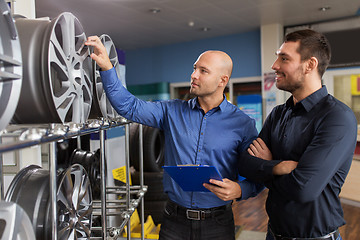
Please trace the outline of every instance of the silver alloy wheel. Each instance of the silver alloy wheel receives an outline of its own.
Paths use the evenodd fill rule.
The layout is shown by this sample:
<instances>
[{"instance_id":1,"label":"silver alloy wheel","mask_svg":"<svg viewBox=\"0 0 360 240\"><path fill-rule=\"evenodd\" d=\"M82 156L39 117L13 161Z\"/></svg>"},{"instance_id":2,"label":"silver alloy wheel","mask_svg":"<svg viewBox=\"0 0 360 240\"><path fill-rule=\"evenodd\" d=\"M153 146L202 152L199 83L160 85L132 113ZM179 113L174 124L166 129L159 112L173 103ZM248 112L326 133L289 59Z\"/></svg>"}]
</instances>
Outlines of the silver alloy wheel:
<instances>
[{"instance_id":1,"label":"silver alloy wheel","mask_svg":"<svg viewBox=\"0 0 360 240\"><path fill-rule=\"evenodd\" d=\"M74 164L65 171L63 173L60 181L58 185L57 199L58 215L58 239L89 239L91 234L90 230L92 222L92 197L90 180L84 168L79 164Z\"/></svg>"},{"instance_id":2,"label":"silver alloy wheel","mask_svg":"<svg viewBox=\"0 0 360 240\"><path fill-rule=\"evenodd\" d=\"M92 196L90 182L89 178L84 168L80 164L75 164L62 172L58 175L57 192L57 225L58 239L61 240L65 239L69 240L78 239L90 239L90 228L92 221ZM36 235L36 239L41 240L51 239L50 205L49 196L50 189L49 184L50 176L49 171L34 165L30 165L19 172L12 181L7 192L5 199L19 204L25 211L28 215L32 223Z\"/></svg>"},{"instance_id":3,"label":"silver alloy wheel","mask_svg":"<svg viewBox=\"0 0 360 240\"><path fill-rule=\"evenodd\" d=\"M0 71L0 103L1 101L0 110L0 130L5 129L12 118L17 106L20 94L20 91L22 83L22 62L20 44L18 35L13 18L12 18L10 10L7 4L2 0L0 0Z\"/></svg>"},{"instance_id":4,"label":"silver alloy wheel","mask_svg":"<svg viewBox=\"0 0 360 240\"><path fill-rule=\"evenodd\" d=\"M14 122L19 123L63 123L67 122L84 123L88 118L91 106L93 85L92 81L93 77L93 71L89 48L84 45L86 38L83 28L79 21L73 14L65 12L61 14L56 18L51 21L42 19L32 19L20 18L15 21L19 33L24 65L24 85L22 88L18 107L15 113Z\"/></svg>"},{"instance_id":5,"label":"silver alloy wheel","mask_svg":"<svg viewBox=\"0 0 360 240\"><path fill-rule=\"evenodd\" d=\"M0 235L1 239L11 239L32 240L36 239L34 231L30 220L28 216L24 210L17 204L12 202L6 202L0 200Z\"/></svg>"},{"instance_id":6,"label":"silver alloy wheel","mask_svg":"<svg viewBox=\"0 0 360 240\"><path fill-rule=\"evenodd\" d=\"M45 232L51 231L52 229L46 230L46 224L50 224L49 219L47 218L49 194L49 171L45 170L38 166L34 165L29 166L24 168L18 172L12 181L7 191L5 199L6 201L10 201L16 203L23 208L31 220L33 229L38 240L43 240L47 239Z\"/></svg>"},{"instance_id":7,"label":"silver alloy wheel","mask_svg":"<svg viewBox=\"0 0 360 240\"><path fill-rule=\"evenodd\" d=\"M100 163L100 149L99 149L95 151L88 151L79 149L75 149L71 155L69 159L71 165L74 164L81 164L85 169L86 170L89 177L92 189L92 198L95 199L100 199L101 191L101 184Z\"/></svg>"},{"instance_id":8,"label":"silver alloy wheel","mask_svg":"<svg viewBox=\"0 0 360 240\"><path fill-rule=\"evenodd\" d=\"M94 118L99 117L103 117L111 119L115 119L119 117L119 115L114 109L106 96L103 86L100 74L100 69L98 65L94 62L94 72L95 70L94 77L94 97L96 97L96 101L93 101L92 111L90 117ZM125 76L124 77L125 72L123 72L119 62L117 53L116 48L111 38L106 33L100 36L101 43L102 42L106 49L111 62L115 69L118 77L124 86L126 87Z\"/></svg>"}]
</instances>

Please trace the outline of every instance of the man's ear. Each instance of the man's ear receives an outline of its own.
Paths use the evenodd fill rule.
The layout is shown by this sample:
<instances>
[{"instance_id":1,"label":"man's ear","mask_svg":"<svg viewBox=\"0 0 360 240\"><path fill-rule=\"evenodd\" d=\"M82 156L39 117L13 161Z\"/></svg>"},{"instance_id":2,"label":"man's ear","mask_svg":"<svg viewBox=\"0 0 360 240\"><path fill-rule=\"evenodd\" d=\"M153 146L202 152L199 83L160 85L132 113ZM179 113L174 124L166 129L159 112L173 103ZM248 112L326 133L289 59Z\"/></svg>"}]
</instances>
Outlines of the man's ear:
<instances>
[{"instance_id":1,"label":"man's ear","mask_svg":"<svg viewBox=\"0 0 360 240\"><path fill-rule=\"evenodd\" d=\"M229 76L228 75L225 75L221 76L221 79L220 86L226 86L229 80Z\"/></svg>"},{"instance_id":2,"label":"man's ear","mask_svg":"<svg viewBox=\"0 0 360 240\"><path fill-rule=\"evenodd\" d=\"M312 72L310 71L316 70L317 72L318 63L318 59L314 57L312 57L308 60L306 70L306 73Z\"/></svg>"}]
</instances>

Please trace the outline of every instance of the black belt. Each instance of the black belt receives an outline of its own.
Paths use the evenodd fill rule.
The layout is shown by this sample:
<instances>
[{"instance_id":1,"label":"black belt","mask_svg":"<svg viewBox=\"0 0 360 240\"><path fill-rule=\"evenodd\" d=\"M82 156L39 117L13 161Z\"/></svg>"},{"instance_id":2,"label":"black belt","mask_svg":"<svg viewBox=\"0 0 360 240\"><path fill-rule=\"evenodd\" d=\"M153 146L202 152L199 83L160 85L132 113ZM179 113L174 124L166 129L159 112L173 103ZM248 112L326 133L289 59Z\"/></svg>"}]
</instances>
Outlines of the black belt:
<instances>
[{"instance_id":1,"label":"black belt","mask_svg":"<svg viewBox=\"0 0 360 240\"><path fill-rule=\"evenodd\" d=\"M339 231L338 229L333 232L330 233L324 236L312 238L298 238L286 237L279 235L273 233L270 227L269 228L270 232L273 236L275 240L336 240L340 235Z\"/></svg>"},{"instance_id":2,"label":"black belt","mask_svg":"<svg viewBox=\"0 0 360 240\"><path fill-rule=\"evenodd\" d=\"M172 209L176 212L178 216L182 216L190 220L203 220L215 217L220 215L224 213L226 210L231 209L231 203L218 207L211 208L205 209L194 209L186 208L172 201L168 200L166 208L167 207L173 208Z\"/></svg>"}]
</instances>

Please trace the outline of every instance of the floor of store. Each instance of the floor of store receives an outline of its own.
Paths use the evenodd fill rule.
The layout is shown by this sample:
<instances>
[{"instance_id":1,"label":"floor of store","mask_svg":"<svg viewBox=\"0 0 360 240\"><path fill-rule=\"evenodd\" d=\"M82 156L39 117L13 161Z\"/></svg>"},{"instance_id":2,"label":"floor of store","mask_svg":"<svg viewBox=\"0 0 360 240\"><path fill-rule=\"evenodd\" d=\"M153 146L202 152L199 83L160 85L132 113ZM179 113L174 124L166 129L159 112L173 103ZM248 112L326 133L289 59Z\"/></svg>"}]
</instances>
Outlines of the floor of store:
<instances>
[{"instance_id":1,"label":"floor of store","mask_svg":"<svg viewBox=\"0 0 360 240\"><path fill-rule=\"evenodd\" d=\"M263 240L267 229L267 224L268 218L265 211L265 201L267 196L268 190L264 190L263 192L256 197L245 201L237 202L233 204L233 209L235 221L235 225L240 226L239 230L237 233L237 240ZM360 208L352 205L344 204L343 202L342 206L344 211L344 216L346 224L339 229L342 237L345 240L353 240L357 239L360 235Z\"/></svg>"}]
</instances>

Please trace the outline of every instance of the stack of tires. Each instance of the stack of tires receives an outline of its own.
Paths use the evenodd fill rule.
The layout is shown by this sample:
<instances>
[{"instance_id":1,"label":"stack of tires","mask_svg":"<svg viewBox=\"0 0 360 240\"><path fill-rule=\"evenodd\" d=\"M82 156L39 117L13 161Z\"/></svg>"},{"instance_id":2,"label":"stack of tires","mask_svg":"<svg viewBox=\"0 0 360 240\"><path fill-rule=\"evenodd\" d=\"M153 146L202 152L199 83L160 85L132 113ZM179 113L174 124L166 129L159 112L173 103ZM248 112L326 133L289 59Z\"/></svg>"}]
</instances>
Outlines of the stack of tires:
<instances>
[{"instance_id":1,"label":"stack of tires","mask_svg":"<svg viewBox=\"0 0 360 240\"><path fill-rule=\"evenodd\" d=\"M161 130L147 126L143 126L143 160L144 180L144 184L149 186L144 198L144 206L145 218L149 215L151 215L156 225L162 223L162 214L168 196L163 192L163 171L162 167L164 164L164 146L165 142L164 138L164 134ZM139 123L131 123L130 128L130 162L136 171L132 175L132 181L134 185L140 185L139 178Z\"/></svg>"}]
</instances>

